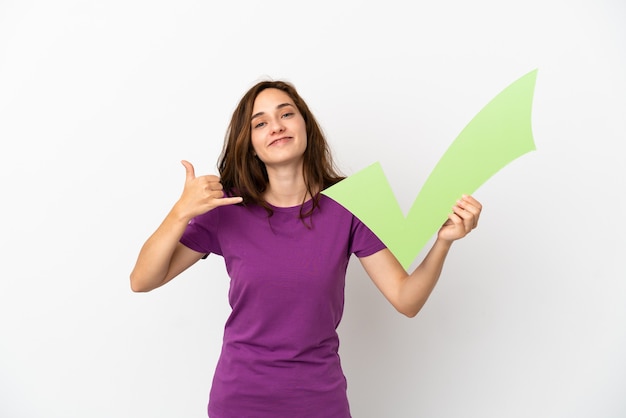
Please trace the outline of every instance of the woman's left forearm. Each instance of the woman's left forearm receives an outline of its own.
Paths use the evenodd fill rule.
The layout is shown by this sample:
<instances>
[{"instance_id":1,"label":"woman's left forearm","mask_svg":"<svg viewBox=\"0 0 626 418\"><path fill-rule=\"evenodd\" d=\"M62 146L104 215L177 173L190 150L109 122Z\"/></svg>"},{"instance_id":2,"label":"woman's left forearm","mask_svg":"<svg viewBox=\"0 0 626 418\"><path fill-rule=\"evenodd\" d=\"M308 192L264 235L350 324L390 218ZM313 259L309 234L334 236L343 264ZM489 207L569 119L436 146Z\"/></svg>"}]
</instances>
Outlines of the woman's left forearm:
<instances>
[{"instance_id":1,"label":"woman's left forearm","mask_svg":"<svg viewBox=\"0 0 626 418\"><path fill-rule=\"evenodd\" d=\"M400 292L401 304L406 307L403 313L410 317L416 316L428 299L438 281L443 269L444 263L451 247L453 241L437 239L426 256L414 271L405 279Z\"/></svg>"}]
</instances>

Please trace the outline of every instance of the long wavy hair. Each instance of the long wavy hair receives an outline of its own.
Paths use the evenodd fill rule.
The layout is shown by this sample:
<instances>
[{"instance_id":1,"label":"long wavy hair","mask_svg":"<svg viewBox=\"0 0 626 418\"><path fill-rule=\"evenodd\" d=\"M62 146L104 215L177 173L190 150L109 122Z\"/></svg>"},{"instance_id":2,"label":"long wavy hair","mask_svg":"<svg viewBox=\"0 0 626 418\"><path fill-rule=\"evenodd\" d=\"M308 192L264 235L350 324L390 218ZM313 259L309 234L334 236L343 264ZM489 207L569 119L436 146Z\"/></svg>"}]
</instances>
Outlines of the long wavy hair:
<instances>
[{"instance_id":1,"label":"long wavy hair","mask_svg":"<svg viewBox=\"0 0 626 418\"><path fill-rule=\"evenodd\" d=\"M226 134L223 148L218 161L218 169L225 192L243 197L243 204L257 204L265 208L270 217L273 213L272 209L262 197L268 186L269 181L265 164L254 153L251 140L251 121L254 102L259 93L266 89L273 88L285 92L292 100L305 121L307 138L307 146L304 153L303 170L304 181L309 195L313 197L313 205L305 212L303 204L300 210L300 217L304 219L312 214L319 204L319 196L318 192L344 179L335 166L328 143L320 127L310 109L291 83L283 81L261 81L248 90L242 98L234 111Z\"/></svg>"}]
</instances>

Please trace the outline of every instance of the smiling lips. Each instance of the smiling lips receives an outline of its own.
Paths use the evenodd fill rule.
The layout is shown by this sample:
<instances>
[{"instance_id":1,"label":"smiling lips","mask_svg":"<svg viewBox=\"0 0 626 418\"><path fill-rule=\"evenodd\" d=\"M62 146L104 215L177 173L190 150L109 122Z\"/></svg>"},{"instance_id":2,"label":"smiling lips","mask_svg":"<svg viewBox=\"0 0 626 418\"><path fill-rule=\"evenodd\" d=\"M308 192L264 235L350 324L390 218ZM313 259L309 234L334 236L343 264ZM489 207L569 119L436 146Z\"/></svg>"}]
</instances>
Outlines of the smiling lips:
<instances>
[{"instance_id":1,"label":"smiling lips","mask_svg":"<svg viewBox=\"0 0 626 418\"><path fill-rule=\"evenodd\" d=\"M285 136L287 137L282 137L275 140L271 142L268 146L270 146L270 147L274 145L286 142L292 138L293 137Z\"/></svg>"}]
</instances>

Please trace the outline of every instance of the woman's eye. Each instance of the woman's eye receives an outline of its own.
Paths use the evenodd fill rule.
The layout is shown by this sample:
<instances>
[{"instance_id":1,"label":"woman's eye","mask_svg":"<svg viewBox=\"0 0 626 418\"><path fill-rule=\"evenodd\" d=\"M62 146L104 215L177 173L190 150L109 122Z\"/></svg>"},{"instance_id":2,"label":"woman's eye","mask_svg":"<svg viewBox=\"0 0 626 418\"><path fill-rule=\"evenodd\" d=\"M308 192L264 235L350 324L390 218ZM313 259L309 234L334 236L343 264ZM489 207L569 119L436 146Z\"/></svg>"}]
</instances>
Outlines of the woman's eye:
<instances>
[{"instance_id":1,"label":"woman's eye","mask_svg":"<svg viewBox=\"0 0 626 418\"><path fill-rule=\"evenodd\" d=\"M293 116L295 114L292 112L288 112L282 115L283 119L284 118Z\"/></svg>"},{"instance_id":2,"label":"woman's eye","mask_svg":"<svg viewBox=\"0 0 626 418\"><path fill-rule=\"evenodd\" d=\"M254 125L254 128L259 128L264 126L265 124L265 122L259 122L258 124Z\"/></svg>"}]
</instances>

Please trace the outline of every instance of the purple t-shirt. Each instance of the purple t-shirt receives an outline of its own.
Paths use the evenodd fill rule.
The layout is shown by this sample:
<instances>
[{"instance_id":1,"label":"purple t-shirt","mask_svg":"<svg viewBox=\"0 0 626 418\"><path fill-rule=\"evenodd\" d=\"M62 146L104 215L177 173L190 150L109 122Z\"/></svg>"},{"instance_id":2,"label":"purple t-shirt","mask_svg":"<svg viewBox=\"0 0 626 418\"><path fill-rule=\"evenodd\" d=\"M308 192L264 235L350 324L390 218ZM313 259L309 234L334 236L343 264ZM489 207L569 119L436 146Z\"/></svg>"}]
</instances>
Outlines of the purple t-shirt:
<instances>
[{"instance_id":1,"label":"purple t-shirt","mask_svg":"<svg viewBox=\"0 0 626 418\"><path fill-rule=\"evenodd\" d=\"M232 311L225 325L222 351L215 371L208 408L210 418L248 417L253 418L350 418L345 378L341 368L338 352L339 342L336 330L343 314L345 275L351 253L363 258L385 248L384 244L350 212L328 197L321 195L319 208L304 223L299 217L300 207L275 208L271 218L261 206L229 206L219 207L191 221L180 241L194 251L223 255L230 280L229 301Z\"/></svg>"}]
</instances>

